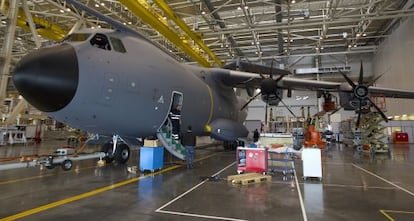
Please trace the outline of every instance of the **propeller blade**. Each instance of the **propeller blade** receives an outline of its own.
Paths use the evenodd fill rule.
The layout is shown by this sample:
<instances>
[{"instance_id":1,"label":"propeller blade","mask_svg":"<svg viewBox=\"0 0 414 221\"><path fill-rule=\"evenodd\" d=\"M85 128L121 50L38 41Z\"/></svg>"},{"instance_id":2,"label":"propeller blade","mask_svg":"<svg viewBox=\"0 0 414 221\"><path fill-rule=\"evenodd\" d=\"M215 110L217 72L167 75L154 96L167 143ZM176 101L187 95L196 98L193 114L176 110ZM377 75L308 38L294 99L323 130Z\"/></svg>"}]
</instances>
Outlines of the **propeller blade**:
<instances>
[{"instance_id":1,"label":"propeller blade","mask_svg":"<svg viewBox=\"0 0 414 221\"><path fill-rule=\"evenodd\" d=\"M277 93L274 93L275 95L284 106L296 119L296 116L293 112L286 104Z\"/></svg>"},{"instance_id":2,"label":"propeller blade","mask_svg":"<svg viewBox=\"0 0 414 221\"><path fill-rule=\"evenodd\" d=\"M281 75L274 81L278 82L286 75Z\"/></svg>"},{"instance_id":3,"label":"propeller blade","mask_svg":"<svg viewBox=\"0 0 414 221\"><path fill-rule=\"evenodd\" d=\"M356 129L360 128L359 127L361 114L362 110L361 111L362 107L362 100L360 99L359 109L356 125Z\"/></svg>"},{"instance_id":4,"label":"propeller blade","mask_svg":"<svg viewBox=\"0 0 414 221\"><path fill-rule=\"evenodd\" d=\"M380 114L386 123L387 121L388 123L388 119L387 117L375 103L373 102L372 101L369 97L368 99L372 105Z\"/></svg>"},{"instance_id":5,"label":"propeller blade","mask_svg":"<svg viewBox=\"0 0 414 221\"><path fill-rule=\"evenodd\" d=\"M369 82L368 86L373 86L376 81L381 78L384 74L382 74L380 75L375 78L370 82Z\"/></svg>"},{"instance_id":6,"label":"propeller blade","mask_svg":"<svg viewBox=\"0 0 414 221\"><path fill-rule=\"evenodd\" d=\"M246 101L246 105L245 103L240 110L241 111L249 105L249 103L250 103L255 99L257 99L255 98L261 94L261 92L260 92L258 93L254 96L249 99L247 103Z\"/></svg>"},{"instance_id":7,"label":"propeller blade","mask_svg":"<svg viewBox=\"0 0 414 221\"><path fill-rule=\"evenodd\" d=\"M274 79L273 78L273 64L274 60L272 58L271 63L271 67L270 74L270 78Z\"/></svg>"},{"instance_id":8,"label":"propeller blade","mask_svg":"<svg viewBox=\"0 0 414 221\"><path fill-rule=\"evenodd\" d=\"M339 106L339 107L335 109L335 110L330 113L330 115L332 115L339 111L341 108L342 110L342 106Z\"/></svg>"},{"instance_id":9,"label":"propeller blade","mask_svg":"<svg viewBox=\"0 0 414 221\"><path fill-rule=\"evenodd\" d=\"M340 70L338 68L338 71L342 74L345 79L352 87L353 88L357 87L356 86L354 82L344 73Z\"/></svg>"},{"instance_id":10,"label":"propeller blade","mask_svg":"<svg viewBox=\"0 0 414 221\"><path fill-rule=\"evenodd\" d=\"M361 59L360 71L358 83L359 85L363 84L363 63Z\"/></svg>"}]
</instances>

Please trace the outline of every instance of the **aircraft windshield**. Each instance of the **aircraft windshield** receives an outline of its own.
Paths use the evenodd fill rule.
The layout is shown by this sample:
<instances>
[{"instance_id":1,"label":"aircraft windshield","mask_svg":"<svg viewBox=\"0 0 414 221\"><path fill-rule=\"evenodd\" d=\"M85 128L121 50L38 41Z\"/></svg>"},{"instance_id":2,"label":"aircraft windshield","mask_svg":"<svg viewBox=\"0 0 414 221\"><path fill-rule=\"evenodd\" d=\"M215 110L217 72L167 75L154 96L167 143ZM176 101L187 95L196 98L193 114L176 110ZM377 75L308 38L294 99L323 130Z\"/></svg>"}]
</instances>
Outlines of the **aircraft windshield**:
<instances>
[{"instance_id":1,"label":"aircraft windshield","mask_svg":"<svg viewBox=\"0 0 414 221\"><path fill-rule=\"evenodd\" d=\"M110 40L114 50L118 52L125 53L126 51L126 50L121 40L117 38L111 37L110 36Z\"/></svg>"},{"instance_id":2,"label":"aircraft windshield","mask_svg":"<svg viewBox=\"0 0 414 221\"><path fill-rule=\"evenodd\" d=\"M79 42L87 40L89 38L90 34L82 33L73 33L75 34L71 34L64 40L71 42Z\"/></svg>"},{"instance_id":3,"label":"aircraft windshield","mask_svg":"<svg viewBox=\"0 0 414 221\"><path fill-rule=\"evenodd\" d=\"M107 36L103 34L97 33L90 41L91 45L98 48L106 50L111 50L111 47L108 40Z\"/></svg>"}]
</instances>

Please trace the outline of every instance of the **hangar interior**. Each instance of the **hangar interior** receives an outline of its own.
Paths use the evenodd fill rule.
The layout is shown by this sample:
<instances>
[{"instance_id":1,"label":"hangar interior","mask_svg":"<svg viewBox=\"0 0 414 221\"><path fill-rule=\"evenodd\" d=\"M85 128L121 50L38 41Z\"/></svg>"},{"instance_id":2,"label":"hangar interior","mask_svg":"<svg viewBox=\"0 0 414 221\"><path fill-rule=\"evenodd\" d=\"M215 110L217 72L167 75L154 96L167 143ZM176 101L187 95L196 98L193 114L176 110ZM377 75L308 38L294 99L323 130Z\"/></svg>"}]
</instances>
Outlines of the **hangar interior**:
<instances>
[{"instance_id":1,"label":"hangar interior","mask_svg":"<svg viewBox=\"0 0 414 221\"><path fill-rule=\"evenodd\" d=\"M317 91L283 91L283 101L287 105L269 106L259 97L250 103L246 122L249 132L264 125L269 131L274 126L277 133L294 133L295 128L305 129L305 121L317 114L321 133L330 129L334 134L334 141L322 150L323 180L303 180L305 167L300 159L295 158L295 173L291 177L272 172L272 181L239 186L225 182L224 178L237 172L235 151L222 151L221 143L212 145L208 137L198 138L195 169L187 170L166 152L164 156L164 169L149 174L131 170L140 163L140 146L131 146L131 161L126 165L96 166L96 159L75 162L73 171L39 169L38 167L6 170L0 170L0 185L6 190L0 197L0 220L44 220L53 219L72 220L87 216L94 220L100 219L187 220L268 220L276 217L285 220L412 220L414 216L412 205L414 193L413 176L406 173L414 166L413 153L410 148L414 142L414 101L407 99L378 98L378 104L388 118L388 122L381 122L383 138L389 148L388 154L380 155L357 151L352 140L350 145L344 145L348 130L352 131L358 114L353 111L338 110L333 114L321 114L324 100ZM79 1L137 31L162 48L181 63L209 67L219 67L232 62L247 62L290 71L290 77L347 83L340 71L356 82L363 64L364 83L372 83L376 86L412 90L413 70L414 1L409 0L230 0L81 0ZM98 30L114 28L108 24L62 0L0 0L1 83L0 88L2 123L0 150L0 166L21 160L27 155L48 155L58 147L67 146L70 139L83 140L88 137L87 132L69 128L37 110L20 97L11 79L15 64L25 55L37 49L61 42L71 33L87 28ZM394 135L401 132L409 135L402 144L393 144ZM247 99L253 97L243 89L235 89L236 93ZM89 152L99 150L99 145L91 145L86 148ZM333 92L335 103L339 106L340 95ZM43 142L35 144L39 137ZM253 136L249 133L248 143Z\"/></svg>"}]
</instances>

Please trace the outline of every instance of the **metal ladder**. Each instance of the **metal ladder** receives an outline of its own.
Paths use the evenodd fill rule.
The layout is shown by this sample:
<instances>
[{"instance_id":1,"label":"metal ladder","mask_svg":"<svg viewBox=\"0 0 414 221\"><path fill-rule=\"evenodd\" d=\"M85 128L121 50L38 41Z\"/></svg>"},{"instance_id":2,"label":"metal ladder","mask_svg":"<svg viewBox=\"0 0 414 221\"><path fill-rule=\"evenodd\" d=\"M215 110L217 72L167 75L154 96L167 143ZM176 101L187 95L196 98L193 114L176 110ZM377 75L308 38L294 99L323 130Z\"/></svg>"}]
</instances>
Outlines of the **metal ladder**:
<instances>
[{"instance_id":1,"label":"metal ladder","mask_svg":"<svg viewBox=\"0 0 414 221\"><path fill-rule=\"evenodd\" d=\"M162 126L160 130L157 131L157 137L162 143L165 148L166 149L172 154L176 157L182 160L185 160L185 147L181 145L180 141L179 140L175 140L171 135L172 131L172 125L170 119L167 119L167 124Z\"/></svg>"}]
</instances>

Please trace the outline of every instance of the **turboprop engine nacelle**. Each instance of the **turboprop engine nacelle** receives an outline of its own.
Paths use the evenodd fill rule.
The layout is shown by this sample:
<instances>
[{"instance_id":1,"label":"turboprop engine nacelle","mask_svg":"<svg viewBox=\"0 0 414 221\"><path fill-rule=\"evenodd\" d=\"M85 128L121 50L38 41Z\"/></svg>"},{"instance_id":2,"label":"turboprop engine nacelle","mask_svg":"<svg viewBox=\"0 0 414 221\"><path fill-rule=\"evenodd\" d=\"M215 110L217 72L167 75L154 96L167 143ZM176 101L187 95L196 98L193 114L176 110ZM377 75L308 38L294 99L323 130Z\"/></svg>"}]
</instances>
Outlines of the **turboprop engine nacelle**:
<instances>
[{"instance_id":1,"label":"turboprop engine nacelle","mask_svg":"<svg viewBox=\"0 0 414 221\"><path fill-rule=\"evenodd\" d=\"M238 139L238 138L245 137L248 135L248 131L242 124L228 119L224 119L220 118L221 119L217 119L210 123L211 131L211 132L210 136L215 139L219 140L228 141L234 141Z\"/></svg>"}]
</instances>

